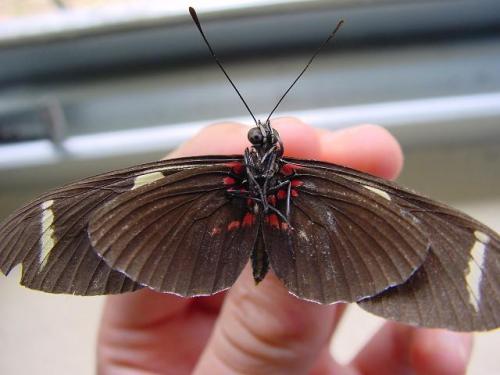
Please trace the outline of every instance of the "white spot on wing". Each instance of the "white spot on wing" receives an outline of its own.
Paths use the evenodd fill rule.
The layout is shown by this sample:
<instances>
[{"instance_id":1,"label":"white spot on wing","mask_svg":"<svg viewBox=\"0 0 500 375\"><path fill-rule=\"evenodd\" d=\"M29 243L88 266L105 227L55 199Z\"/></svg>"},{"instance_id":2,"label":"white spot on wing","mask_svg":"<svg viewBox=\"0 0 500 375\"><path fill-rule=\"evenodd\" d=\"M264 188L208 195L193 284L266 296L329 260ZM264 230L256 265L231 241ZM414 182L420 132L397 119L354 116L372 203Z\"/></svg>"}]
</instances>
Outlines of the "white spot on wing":
<instances>
[{"instance_id":1,"label":"white spot on wing","mask_svg":"<svg viewBox=\"0 0 500 375\"><path fill-rule=\"evenodd\" d=\"M466 281L468 286L469 298L469 302L473 307L475 311L479 311L479 304L481 297L480 292L480 288L482 277L482 270L486 256L487 245L490 239L488 235L480 231L475 231L474 235L476 239L471 249L470 256L471 257L468 264L468 271L466 277Z\"/></svg>"},{"instance_id":2,"label":"white spot on wing","mask_svg":"<svg viewBox=\"0 0 500 375\"><path fill-rule=\"evenodd\" d=\"M330 210L326 210L325 215L326 213L326 220L329 225L335 225L335 220L334 216Z\"/></svg>"},{"instance_id":3,"label":"white spot on wing","mask_svg":"<svg viewBox=\"0 0 500 375\"><path fill-rule=\"evenodd\" d=\"M40 251L39 256L40 270L43 270L46 264L49 255L55 245L54 228L53 224L54 222L54 212L52 208L54 201L52 200L42 202L41 207L42 211L41 218L41 230Z\"/></svg>"},{"instance_id":4,"label":"white spot on wing","mask_svg":"<svg viewBox=\"0 0 500 375\"><path fill-rule=\"evenodd\" d=\"M163 173L157 171L153 171L153 172L146 173L138 176L134 179L134 184L132 188L132 190L136 189L142 186L150 184L160 179L164 178L164 177Z\"/></svg>"},{"instance_id":5,"label":"white spot on wing","mask_svg":"<svg viewBox=\"0 0 500 375\"><path fill-rule=\"evenodd\" d=\"M476 231L475 230L474 235L478 241L482 242L482 243L486 244L490 241L490 237L486 234L480 231Z\"/></svg>"},{"instance_id":6,"label":"white spot on wing","mask_svg":"<svg viewBox=\"0 0 500 375\"><path fill-rule=\"evenodd\" d=\"M371 186L365 185L363 185L363 187L375 193L385 199L389 201L391 200L391 199L390 195L386 192L382 190Z\"/></svg>"}]
</instances>

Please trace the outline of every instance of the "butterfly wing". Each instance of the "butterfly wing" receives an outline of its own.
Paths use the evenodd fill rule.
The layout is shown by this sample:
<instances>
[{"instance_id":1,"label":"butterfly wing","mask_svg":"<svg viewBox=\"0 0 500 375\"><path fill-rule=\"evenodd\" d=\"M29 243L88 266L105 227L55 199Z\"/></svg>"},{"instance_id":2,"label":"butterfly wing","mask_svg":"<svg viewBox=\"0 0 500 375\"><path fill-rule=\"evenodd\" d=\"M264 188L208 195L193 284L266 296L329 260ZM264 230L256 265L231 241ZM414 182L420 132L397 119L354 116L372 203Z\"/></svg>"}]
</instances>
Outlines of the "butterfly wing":
<instances>
[{"instance_id":1,"label":"butterfly wing","mask_svg":"<svg viewBox=\"0 0 500 375\"><path fill-rule=\"evenodd\" d=\"M243 220L248 210L244 199L227 197L228 181L234 180L229 176L232 169L226 161L160 177L150 184L128 191L97 210L90 219L88 232L91 244L111 268L118 270L137 282L160 292L169 292L184 296L209 295L230 287L239 275L248 260L257 238L258 226L254 220Z\"/></svg>"},{"instance_id":2,"label":"butterfly wing","mask_svg":"<svg viewBox=\"0 0 500 375\"><path fill-rule=\"evenodd\" d=\"M360 184L353 184L328 170L286 161L281 173L286 175L293 168L295 175L292 180L290 222L291 230L273 214L268 215L263 227L264 238L271 266L276 274L293 294L305 299L325 303L343 301L350 302L374 295L393 286L403 283L420 267L428 255L429 243L427 236L421 229L419 220L408 211ZM278 192L275 201L281 211L285 211L285 194Z\"/></svg>"},{"instance_id":3,"label":"butterfly wing","mask_svg":"<svg viewBox=\"0 0 500 375\"><path fill-rule=\"evenodd\" d=\"M419 219L421 227L428 236L431 243L431 250L424 264L407 282L389 289L374 297L365 299L358 303L362 308L383 317L419 326L447 328L460 331L489 330L500 326L500 256L500 236L491 229L467 215L457 210L419 195L394 183L347 168L324 163L300 162L305 165L332 173L358 185L367 186L390 198L392 202Z\"/></svg>"},{"instance_id":4,"label":"butterfly wing","mask_svg":"<svg viewBox=\"0 0 500 375\"><path fill-rule=\"evenodd\" d=\"M159 175L169 175L179 171L217 163L226 162L237 159L229 157L205 157L168 160L145 164L85 179L54 190L39 197L14 213L0 225L0 270L6 275L17 265L22 264L21 283L30 288L55 293L65 293L83 295L92 295L120 293L137 289L141 286L134 282L121 272L113 270L99 257L90 244L87 231L88 222L95 211L101 206L130 190L139 183L145 184Z\"/></svg>"}]
</instances>

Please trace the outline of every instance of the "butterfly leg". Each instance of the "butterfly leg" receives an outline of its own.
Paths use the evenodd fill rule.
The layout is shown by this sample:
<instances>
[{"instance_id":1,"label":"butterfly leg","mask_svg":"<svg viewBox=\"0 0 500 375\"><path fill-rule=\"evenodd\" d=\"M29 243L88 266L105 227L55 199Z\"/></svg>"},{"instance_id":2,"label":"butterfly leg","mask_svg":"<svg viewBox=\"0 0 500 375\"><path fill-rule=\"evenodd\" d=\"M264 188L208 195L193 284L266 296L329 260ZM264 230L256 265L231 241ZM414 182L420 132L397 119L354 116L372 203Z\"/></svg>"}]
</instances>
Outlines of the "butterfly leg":
<instances>
[{"instance_id":1,"label":"butterfly leg","mask_svg":"<svg viewBox=\"0 0 500 375\"><path fill-rule=\"evenodd\" d=\"M287 190L286 203L286 214L287 220L290 216L290 212L291 192L291 182L292 181L288 180Z\"/></svg>"},{"instance_id":2,"label":"butterfly leg","mask_svg":"<svg viewBox=\"0 0 500 375\"><path fill-rule=\"evenodd\" d=\"M288 179L276 185L270 189L269 188L269 192L275 192L281 189L282 188L286 187L287 190L286 201L285 217L287 218L287 224L288 222L288 218L290 217L291 201L291 187L292 189L291 179Z\"/></svg>"}]
</instances>

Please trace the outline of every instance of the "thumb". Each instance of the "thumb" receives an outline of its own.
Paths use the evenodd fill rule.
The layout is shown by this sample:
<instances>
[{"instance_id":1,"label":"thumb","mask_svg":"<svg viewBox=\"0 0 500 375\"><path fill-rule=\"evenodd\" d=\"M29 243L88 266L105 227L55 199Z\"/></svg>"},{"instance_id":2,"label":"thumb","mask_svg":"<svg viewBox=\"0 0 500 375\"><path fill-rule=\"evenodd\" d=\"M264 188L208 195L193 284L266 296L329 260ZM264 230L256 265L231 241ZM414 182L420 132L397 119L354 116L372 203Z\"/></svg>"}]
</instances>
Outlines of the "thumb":
<instances>
[{"instance_id":1,"label":"thumb","mask_svg":"<svg viewBox=\"0 0 500 375\"><path fill-rule=\"evenodd\" d=\"M256 287L248 265L227 296L223 308L210 339L193 374L205 374L209 373L226 374L242 373L247 374L305 374L311 369L329 341L335 322L334 306L327 307L297 299L291 296L277 278L271 273Z\"/></svg>"}]
</instances>

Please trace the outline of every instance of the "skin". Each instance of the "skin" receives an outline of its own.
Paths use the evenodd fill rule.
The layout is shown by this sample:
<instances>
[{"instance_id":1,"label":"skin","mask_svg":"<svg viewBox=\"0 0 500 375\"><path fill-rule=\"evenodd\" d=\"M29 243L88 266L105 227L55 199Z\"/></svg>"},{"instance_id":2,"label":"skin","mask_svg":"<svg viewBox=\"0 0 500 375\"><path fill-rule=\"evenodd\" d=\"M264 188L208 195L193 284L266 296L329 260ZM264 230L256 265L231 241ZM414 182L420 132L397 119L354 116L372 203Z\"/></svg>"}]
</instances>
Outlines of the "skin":
<instances>
[{"instance_id":1,"label":"skin","mask_svg":"<svg viewBox=\"0 0 500 375\"><path fill-rule=\"evenodd\" d=\"M414 328L391 322L385 323L349 364L340 365L329 353L329 343L345 310L345 304L325 306L304 301L291 296L271 271L256 288L248 265L230 290L210 297L188 299L146 290L107 298L102 318L97 347L98 370L100 374L265 374L358 375L393 374L459 375L465 373L472 347L472 335L433 329ZM273 120L273 126L280 134L285 146L285 155L309 159L322 160L348 166L389 179L395 178L401 170L403 161L401 149L396 140L383 128L372 125L364 125L334 132L315 129L292 117ZM247 145L246 136L248 128L240 124L224 123L207 127L167 157L215 154L240 154Z\"/></svg>"}]
</instances>

